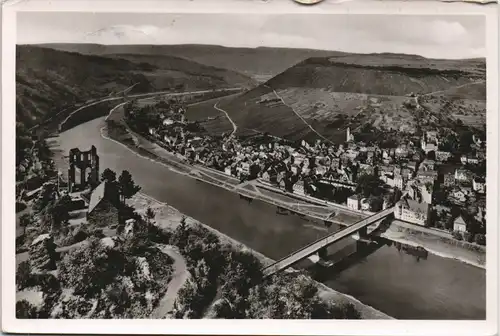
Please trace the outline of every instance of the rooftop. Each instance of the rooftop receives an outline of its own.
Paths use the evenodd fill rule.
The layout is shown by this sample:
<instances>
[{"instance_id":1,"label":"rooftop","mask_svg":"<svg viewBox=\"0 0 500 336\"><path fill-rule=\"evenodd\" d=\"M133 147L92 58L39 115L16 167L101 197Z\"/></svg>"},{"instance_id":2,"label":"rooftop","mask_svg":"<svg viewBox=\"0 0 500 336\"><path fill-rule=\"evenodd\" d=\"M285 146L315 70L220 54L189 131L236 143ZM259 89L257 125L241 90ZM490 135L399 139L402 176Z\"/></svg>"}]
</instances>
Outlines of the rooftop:
<instances>
[{"instance_id":1,"label":"rooftop","mask_svg":"<svg viewBox=\"0 0 500 336\"><path fill-rule=\"evenodd\" d=\"M429 206L427 203L420 203L414 200L410 199L404 199L402 204L407 208L415 212L423 213L427 213Z\"/></svg>"},{"instance_id":2,"label":"rooftop","mask_svg":"<svg viewBox=\"0 0 500 336\"><path fill-rule=\"evenodd\" d=\"M90 198L90 200L88 210L89 213L93 211L93 210L100 202L104 197L105 190L106 186L106 182L105 181L101 183L92 191Z\"/></svg>"}]
</instances>

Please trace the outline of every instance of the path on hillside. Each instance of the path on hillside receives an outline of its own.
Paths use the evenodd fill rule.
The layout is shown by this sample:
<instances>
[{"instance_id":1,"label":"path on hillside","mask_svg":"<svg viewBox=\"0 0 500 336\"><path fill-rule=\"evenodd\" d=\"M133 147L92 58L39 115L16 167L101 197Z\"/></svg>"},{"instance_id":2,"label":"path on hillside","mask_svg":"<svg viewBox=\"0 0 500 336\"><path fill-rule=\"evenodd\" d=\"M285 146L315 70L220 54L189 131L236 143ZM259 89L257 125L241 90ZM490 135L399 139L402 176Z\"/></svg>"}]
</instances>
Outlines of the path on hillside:
<instances>
[{"instance_id":1,"label":"path on hillside","mask_svg":"<svg viewBox=\"0 0 500 336\"><path fill-rule=\"evenodd\" d=\"M165 318L173 309L179 291L188 279L189 277L189 272L184 258L176 249L171 246L158 244L157 246L160 251L168 255L174 260L173 269L173 274L172 278L168 284L168 287L166 292L156 308L152 311L151 318L158 319Z\"/></svg>"},{"instance_id":2,"label":"path on hillside","mask_svg":"<svg viewBox=\"0 0 500 336\"><path fill-rule=\"evenodd\" d=\"M237 130L238 126L236 124L231 118L227 112L227 111L224 110L218 107L217 104L220 102L216 102L213 107L217 110L224 113L232 125L233 129L232 133L229 135L231 136L235 134Z\"/></svg>"},{"instance_id":3,"label":"path on hillside","mask_svg":"<svg viewBox=\"0 0 500 336\"><path fill-rule=\"evenodd\" d=\"M440 90L423 94L419 95L416 95L414 98L417 108L423 108L428 111L428 108L426 108L420 104L420 98L426 96L432 95L445 92L453 89L457 89L463 87L476 84L485 83L486 81L484 80L480 80L482 81L477 81L464 84L456 86L454 86L445 90Z\"/></svg>"},{"instance_id":4,"label":"path on hillside","mask_svg":"<svg viewBox=\"0 0 500 336\"><path fill-rule=\"evenodd\" d=\"M287 104L284 100L276 91L276 90L267 85L263 85L266 87L270 88L278 99L280 99L283 104L291 109L303 122L306 125L316 134L321 138L330 143L332 143L333 142L329 139L325 137L313 128L293 107Z\"/></svg>"},{"instance_id":5,"label":"path on hillside","mask_svg":"<svg viewBox=\"0 0 500 336\"><path fill-rule=\"evenodd\" d=\"M476 84L484 83L487 81L483 80L479 80L481 81L477 81L463 84L462 85L454 86L445 90L440 90L419 95L420 97L425 96L431 95L448 91L453 89L457 89L463 87Z\"/></svg>"}]
</instances>

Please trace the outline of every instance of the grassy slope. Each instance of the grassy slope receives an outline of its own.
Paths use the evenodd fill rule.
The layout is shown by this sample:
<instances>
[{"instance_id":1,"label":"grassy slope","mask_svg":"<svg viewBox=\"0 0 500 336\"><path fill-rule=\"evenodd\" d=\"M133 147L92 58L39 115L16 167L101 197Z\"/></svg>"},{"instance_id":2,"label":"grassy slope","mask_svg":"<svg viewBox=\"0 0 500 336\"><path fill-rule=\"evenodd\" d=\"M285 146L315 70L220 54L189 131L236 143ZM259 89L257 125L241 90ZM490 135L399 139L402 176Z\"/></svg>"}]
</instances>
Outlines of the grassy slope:
<instances>
[{"instance_id":1,"label":"grassy slope","mask_svg":"<svg viewBox=\"0 0 500 336\"><path fill-rule=\"evenodd\" d=\"M254 82L247 77L221 69L205 66L181 59L164 57L154 63L151 59L146 59L130 57L130 60L88 55L70 52L66 52L35 46L17 46L16 57L16 97L17 109L16 114L17 120L25 123L28 127L37 124L48 116L55 114L66 106L92 98L102 97L112 92L118 92L136 83L141 83L134 87L132 92L149 92L161 90L178 89L185 90L243 86L247 87Z\"/></svg>"},{"instance_id":2,"label":"grassy slope","mask_svg":"<svg viewBox=\"0 0 500 336\"><path fill-rule=\"evenodd\" d=\"M478 125L485 114L485 75L484 60L434 60L408 55L354 55L309 59L276 76L263 85L220 106L228 111L240 128L256 128L261 131L295 140L305 138L315 137L303 122L293 113L292 108L298 113L321 134L333 140L339 141L344 138L346 126L354 128L367 123L383 128L413 131L416 127L415 111L404 107L403 103L412 99L406 96L410 93L428 94L423 101L432 111L457 118L456 111L460 110L465 114L475 111L477 115L469 124ZM287 107L278 99L272 89L286 102ZM448 100L461 107L449 106ZM440 98L432 99L435 91ZM448 112L444 112L443 106L448 106ZM460 118L467 123L467 116ZM340 120L339 114L345 118Z\"/></svg>"}]
</instances>

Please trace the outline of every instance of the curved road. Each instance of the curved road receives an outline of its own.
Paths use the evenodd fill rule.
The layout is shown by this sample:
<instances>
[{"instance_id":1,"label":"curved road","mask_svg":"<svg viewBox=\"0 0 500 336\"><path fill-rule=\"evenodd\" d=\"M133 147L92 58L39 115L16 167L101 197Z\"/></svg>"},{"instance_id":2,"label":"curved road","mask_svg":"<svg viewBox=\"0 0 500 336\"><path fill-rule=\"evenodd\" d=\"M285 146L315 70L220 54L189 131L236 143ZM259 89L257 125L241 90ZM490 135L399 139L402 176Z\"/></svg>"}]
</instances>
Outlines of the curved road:
<instances>
[{"instance_id":1,"label":"curved road","mask_svg":"<svg viewBox=\"0 0 500 336\"><path fill-rule=\"evenodd\" d=\"M227 112L227 111L224 110L218 107L217 104L220 102L217 102L213 107L217 110L224 113L229 121L232 125L233 129L232 133L229 135L231 136L235 134L237 130L238 127L234 121L232 120Z\"/></svg>"},{"instance_id":2,"label":"curved road","mask_svg":"<svg viewBox=\"0 0 500 336\"><path fill-rule=\"evenodd\" d=\"M179 291L189 278L189 272L184 258L176 249L171 246L158 244L157 246L160 251L168 255L174 260L173 269L173 276L168 285L167 290L163 297L160 301L158 305L153 311L150 318L159 319L163 319L172 311Z\"/></svg>"}]
</instances>

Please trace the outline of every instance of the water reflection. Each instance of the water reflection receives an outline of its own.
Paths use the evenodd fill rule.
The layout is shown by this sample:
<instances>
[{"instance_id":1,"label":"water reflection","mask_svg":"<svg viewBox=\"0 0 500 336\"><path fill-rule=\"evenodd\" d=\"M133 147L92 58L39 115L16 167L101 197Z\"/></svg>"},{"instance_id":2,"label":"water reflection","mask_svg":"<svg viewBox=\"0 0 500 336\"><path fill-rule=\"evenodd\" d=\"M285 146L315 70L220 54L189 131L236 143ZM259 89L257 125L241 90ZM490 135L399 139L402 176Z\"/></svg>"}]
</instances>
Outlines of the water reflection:
<instances>
[{"instance_id":1,"label":"water reflection","mask_svg":"<svg viewBox=\"0 0 500 336\"><path fill-rule=\"evenodd\" d=\"M420 246L417 246L417 247L397 242L393 243L389 241L389 245L394 245L399 252L402 252L408 254L406 255L414 256L418 263L421 259L426 260L427 260L428 255L428 251L424 248Z\"/></svg>"},{"instance_id":2,"label":"water reflection","mask_svg":"<svg viewBox=\"0 0 500 336\"><path fill-rule=\"evenodd\" d=\"M355 265L367 262L366 257L377 251L383 246L390 244L391 242L382 238L376 238L370 242L364 241L357 241L351 238L347 238L353 241L342 248L330 254L320 253L320 256L323 262L314 264L306 267L316 281L320 281L333 280L340 276L342 272Z\"/></svg>"}]
</instances>

